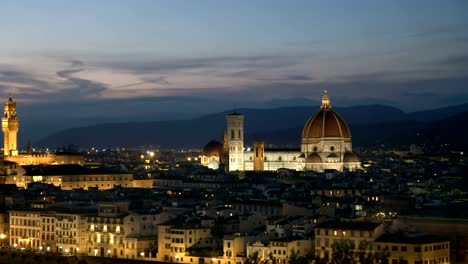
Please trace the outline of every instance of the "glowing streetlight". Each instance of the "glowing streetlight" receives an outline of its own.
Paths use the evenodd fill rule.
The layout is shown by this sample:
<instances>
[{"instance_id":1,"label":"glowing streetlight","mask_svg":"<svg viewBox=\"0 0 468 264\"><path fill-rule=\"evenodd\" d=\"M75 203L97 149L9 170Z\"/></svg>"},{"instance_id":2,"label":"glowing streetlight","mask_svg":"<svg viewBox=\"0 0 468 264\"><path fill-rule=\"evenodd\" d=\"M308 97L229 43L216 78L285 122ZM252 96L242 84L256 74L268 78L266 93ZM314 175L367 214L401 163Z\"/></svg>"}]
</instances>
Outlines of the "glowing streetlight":
<instances>
[{"instance_id":1,"label":"glowing streetlight","mask_svg":"<svg viewBox=\"0 0 468 264\"><path fill-rule=\"evenodd\" d=\"M142 257L144 257L145 253L144 255L144 252L141 252L140 255Z\"/></svg>"}]
</instances>

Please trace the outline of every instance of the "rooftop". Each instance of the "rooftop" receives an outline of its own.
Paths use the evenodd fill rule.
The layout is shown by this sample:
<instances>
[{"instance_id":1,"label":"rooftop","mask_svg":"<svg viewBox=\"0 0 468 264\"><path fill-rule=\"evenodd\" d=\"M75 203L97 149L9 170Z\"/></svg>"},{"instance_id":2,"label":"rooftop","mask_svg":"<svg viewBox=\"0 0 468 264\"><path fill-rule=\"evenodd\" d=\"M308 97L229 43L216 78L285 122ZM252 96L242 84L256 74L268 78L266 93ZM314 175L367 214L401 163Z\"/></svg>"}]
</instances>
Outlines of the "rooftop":
<instances>
[{"instance_id":1,"label":"rooftop","mask_svg":"<svg viewBox=\"0 0 468 264\"><path fill-rule=\"evenodd\" d=\"M395 233L397 234L385 234L379 237L376 241L377 242L397 243L416 244L426 244L444 242L448 242L449 240L442 237L437 236L433 235L421 234Z\"/></svg>"},{"instance_id":2,"label":"rooftop","mask_svg":"<svg viewBox=\"0 0 468 264\"><path fill-rule=\"evenodd\" d=\"M332 229L351 230L373 230L377 228L377 227L381 225L381 223L369 222L360 222L356 221L350 222L326 221L328 222L321 223L316 226L316 228Z\"/></svg>"}]
</instances>

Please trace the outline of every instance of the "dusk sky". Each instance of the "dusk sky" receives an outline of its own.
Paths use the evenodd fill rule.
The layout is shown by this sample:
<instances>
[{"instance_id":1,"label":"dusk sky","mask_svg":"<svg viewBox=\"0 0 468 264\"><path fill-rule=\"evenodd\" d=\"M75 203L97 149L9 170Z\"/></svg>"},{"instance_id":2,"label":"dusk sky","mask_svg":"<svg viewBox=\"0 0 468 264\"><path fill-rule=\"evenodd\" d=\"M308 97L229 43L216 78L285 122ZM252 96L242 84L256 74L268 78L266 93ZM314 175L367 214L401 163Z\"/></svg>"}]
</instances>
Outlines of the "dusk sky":
<instances>
[{"instance_id":1,"label":"dusk sky","mask_svg":"<svg viewBox=\"0 0 468 264\"><path fill-rule=\"evenodd\" d=\"M79 109L70 116L88 118L98 115L111 117L126 111L137 111L126 107L137 104L144 105L139 111L145 111L146 107L165 107L159 111L202 113L230 109L234 106L247 107L261 106L292 105L309 100L317 103L324 89L328 89L333 103L343 106L378 103L396 106L408 112L464 103L468 102L468 1L374 1L238 1L151 1L84 0L78 1L32 0L28 1L4 0L0 4L0 96L5 100L10 93L23 106L23 115L57 114L47 107L56 105L58 112L64 112L65 107L71 105Z\"/></svg>"}]
</instances>

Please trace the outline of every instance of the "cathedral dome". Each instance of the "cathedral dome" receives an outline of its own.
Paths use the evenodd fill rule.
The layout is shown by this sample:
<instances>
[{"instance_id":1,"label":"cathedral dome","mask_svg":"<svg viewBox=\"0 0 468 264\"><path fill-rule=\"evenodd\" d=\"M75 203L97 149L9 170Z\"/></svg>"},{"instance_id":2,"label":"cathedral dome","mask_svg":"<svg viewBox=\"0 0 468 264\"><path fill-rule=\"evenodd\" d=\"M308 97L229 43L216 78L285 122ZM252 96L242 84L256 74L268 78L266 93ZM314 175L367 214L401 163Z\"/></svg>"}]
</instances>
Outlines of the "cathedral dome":
<instances>
[{"instance_id":1,"label":"cathedral dome","mask_svg":"<svg viewBox=\"0 0 468 264\"><path fill-rule=\"evenodd\" d=\"M328 137L350 139L351 135L350 131L347 125L341 116L331 108L331 106L327 92L326 90L322 100L322 105L319 111L314 114L306 123L303 129L302 134L302 139L315 138L324 138Z\"/></svg>"},{"instance_id":2,"label":"cathedral dome","mask_svg":"<svg viewBox=\"0 0 468 264\"><path fill-rule=\"evenodd\" d=\"M203 151L203 155L207 156L208 157L215 156L220 157L222 152L223 144L215 140L211 140L204 148Z\"/></svg>"}]
</instances>

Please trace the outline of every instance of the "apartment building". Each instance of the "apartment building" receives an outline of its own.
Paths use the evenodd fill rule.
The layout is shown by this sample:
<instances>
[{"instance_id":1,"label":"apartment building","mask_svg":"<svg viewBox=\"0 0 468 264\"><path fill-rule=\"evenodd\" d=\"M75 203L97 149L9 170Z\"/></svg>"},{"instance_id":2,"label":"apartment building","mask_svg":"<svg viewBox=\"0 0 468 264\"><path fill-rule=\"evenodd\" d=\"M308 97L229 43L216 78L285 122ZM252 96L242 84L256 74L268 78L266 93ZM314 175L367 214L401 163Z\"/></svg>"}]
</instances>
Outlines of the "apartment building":
<instances>
[{"instance_id":1,"label":"apartment building","mask_svg":"<svg viewBox=\"0 0 468 264\"><path fill-rule=\"evenodd\" d=\"M315 228L315 251L317 255L322 255L326 252L331 253L333 243L343 240L352 240L357 250L362 243L366 243L369 251L374 251L374 241L384 233L384 224L371 222L345 222L329 221L318 224Z\"/></svg>"},{"instance_id":2,"label":"apartment building","mask_svg":"<svg viewBox=\"0 0 468 264\"><path fill-rule=\"evenodd\" d=\"M398 233L400 234L384 234L375 241L376 250L390 253L389 261L393 264L405 262L411 264L426 264L441 263L445 264L450 263L450 244L449 240L438 236L421 234L420 233L412 234Z\"/></svg>"}]
</instances>

